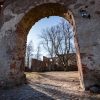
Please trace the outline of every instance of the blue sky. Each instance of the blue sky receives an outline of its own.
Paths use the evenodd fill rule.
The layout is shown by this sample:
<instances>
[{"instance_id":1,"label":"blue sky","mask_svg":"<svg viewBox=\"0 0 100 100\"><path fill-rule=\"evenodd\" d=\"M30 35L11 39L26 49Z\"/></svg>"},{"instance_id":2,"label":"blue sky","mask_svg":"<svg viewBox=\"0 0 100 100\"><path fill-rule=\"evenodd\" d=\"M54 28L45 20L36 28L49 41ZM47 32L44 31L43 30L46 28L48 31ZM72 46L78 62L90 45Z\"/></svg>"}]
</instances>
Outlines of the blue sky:
<instances>
[{"instance_id":1,"label":"blue sky","mask_svg":"<svg viewBox=\"0 0 100 100\"><path fill-rule=\"evenodd\" d=\"M37 47L40 42L40 38L38 37L42 34L42 30L47 28L48 27L52 27L50 26L57 25L59 23L62 18L63 17L55 16L50 16L48 19L47 17L42 19L35 23L35 25L33 25L29 32L28 36L27 37L27 44L30 43L28 42L32 40L33 42L34 51L35 51ZM42 48L41 49L41 54L45 56L47 56L47 55L46 51Z\"/></svg>"},{"instance_id":2,"label":"blue sky","mask_svg":"<svg viewBox=\"0 0 100 100\"><path fill-rule=\"evenodd\" d=\"M39 42L34 40L38 40L39 40L39 36L41 33L43 28L44 29L48 27L52 27L50 26L57 25L59 23L62 18L63 17L56 16L52 16L48 18L47 17L42 19L35 23L35 25L33 25L29 32L27 39L27 42L28 44L30 40L33 40L33 42L36 42L34 43ZM35 45L34 44L34 46L35 46Z\"/></svg>"}]
</instances>

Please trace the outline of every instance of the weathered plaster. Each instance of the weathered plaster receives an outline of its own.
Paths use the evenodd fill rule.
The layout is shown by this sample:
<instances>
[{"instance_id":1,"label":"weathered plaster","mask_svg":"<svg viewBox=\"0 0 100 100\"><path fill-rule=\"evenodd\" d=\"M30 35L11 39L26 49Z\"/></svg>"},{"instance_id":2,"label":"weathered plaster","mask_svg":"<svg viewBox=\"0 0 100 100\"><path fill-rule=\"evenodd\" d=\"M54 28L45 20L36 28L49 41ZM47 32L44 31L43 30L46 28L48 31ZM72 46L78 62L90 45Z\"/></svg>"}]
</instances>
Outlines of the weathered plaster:
<instances>
[{"instance_id":1,"label":"weathered plaster","mask_svg":"<svg viewBox=\"0 0 100 100\"><path fill-rule=\"evenodd\" d=\"M96 84L100 85L100 77L99 79L100 73L100 60L99 62L100 54L99 50L100 46L100 40L99 42L100 36L100 5L100 1L98 0L29 0L5 0L4 4L4 8L2 8L0 15L0 85L2 85L6 83L10 83L6 85L10 85L15 84L22 82L22 78L24 81L24 59L25 51L26 39L28 32L32 26L35 22L44 17L47 17L51 15L56 15L61 16L67 19L73 26L75 34L75 42L77 53L77 61L79 69L81 83L83 87L83 88L87 89L88 88L92 85ZM80 8L85 8L86 6L86 10L90 13L91 17L91 19L83 18L80 16L79 11ZM86 57L83 57L79 54L84 53ZM55 5L48 5L48 3L51 3Z\"/></svg>"}]
</instances>

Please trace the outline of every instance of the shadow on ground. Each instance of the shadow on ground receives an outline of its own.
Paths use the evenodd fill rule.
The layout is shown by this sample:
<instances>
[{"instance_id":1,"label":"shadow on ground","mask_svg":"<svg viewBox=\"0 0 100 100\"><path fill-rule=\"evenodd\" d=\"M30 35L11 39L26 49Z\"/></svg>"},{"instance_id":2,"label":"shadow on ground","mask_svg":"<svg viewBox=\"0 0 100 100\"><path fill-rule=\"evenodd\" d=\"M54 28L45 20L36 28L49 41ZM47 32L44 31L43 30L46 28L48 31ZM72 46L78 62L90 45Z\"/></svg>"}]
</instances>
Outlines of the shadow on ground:
<instances>
[{"instance_id":1,"label":"shadow on ground","mask_svg":"<svg viewBox=\"0 0 100 100\"><path fill-rule=\"evenodd\" d=\"M24 86L20 86L12 89L6 90L0 90L0 100L54 100L52 97L39 91L37 91L37 90L32 88L31 86L27 85L22 85Z\"/></svg>"},{"instance_id":2,"label":"shadow on ground","mask_svg":"<svg viewBox=\"0 0 100 100\"><path fill-rule=\"evenodd\" d=\"M63 89L63 91L59 88L61 87L56 87L52 85L48 84L44 84L38 83L34 85L34 87L47 93L52 97L53 97L54 100L100 100L100 97L97 96L97 94L92 94L84 92L83 92L77 93L79 92L73 91L73 92L69 90L65 91ZM60 89L57 89L58 88Z\"/></svg>"},{"instance_id":3,"label":"shadow on ground","mask_svg":"<svg viewBox=\"0 0 100 100\"><path fill-rule=\"evenodd\" d=\"M79 80L77 78L77 74L75 77L75 72L71 73L63 73L63 74L59 72L60 73L56 73L54 71L52 76L52 73L35 73L27 74L28 76L27 75L28 84L23 84L25 85L15 87L11 89L8 89L4 90L0 89L0 100L100 100L100 95L98 94L91 94L87 92L83 92L77 89L76 89L79 85ZM75 86L75 90L74 88ZM74 80L76 81L73 81ZM67 87L68 86L70 87Z\"/></svg>"},{"instance_id":4,"label":"shadow on ground","mask_svg":"<svg viewBox=\"0 0 100 100\"><path fill-rule=\"evenodd\" d=\"M0 90L0 100L100 100L100 99L99 97L95 97L95 95L85 95L87 94L82 95L78 94L80 95L73 93L75 94L68 92L70 93L64 92L66 91L61 91L56 89L55 86L51 85L51 87L49 84L45 84L37 83L38 84L29 85L25 85L17 87L12 89L6 90Z\"/></svg>"}]
</instances>

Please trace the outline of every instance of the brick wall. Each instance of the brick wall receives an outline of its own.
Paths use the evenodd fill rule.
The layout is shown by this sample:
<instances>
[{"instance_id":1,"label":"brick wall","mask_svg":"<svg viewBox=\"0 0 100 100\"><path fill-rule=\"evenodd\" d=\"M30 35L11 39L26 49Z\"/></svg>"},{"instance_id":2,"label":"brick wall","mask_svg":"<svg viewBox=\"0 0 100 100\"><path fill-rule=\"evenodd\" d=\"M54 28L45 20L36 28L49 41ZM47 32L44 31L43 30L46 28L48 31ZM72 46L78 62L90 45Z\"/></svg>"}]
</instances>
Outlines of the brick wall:
<instances>
[{"instance_id":1,"label":"brick wall","mask_svg":"<svg viewBox=\"0 0 100 100\"><path fill-rule=\"evenodd\" d=\"M64 71L64 67L61 63L61 62L58 57L51 58L43 57L43 61L35 59L32 59L31 70L32 71L40 72L41 71ZM78 70L76 59L76 54L70 54L70 56L69 54L70 58L68 62L69 63L68 66L69 64L68 69L70 71L74 71Z\"/></svg>"}]
</instances>

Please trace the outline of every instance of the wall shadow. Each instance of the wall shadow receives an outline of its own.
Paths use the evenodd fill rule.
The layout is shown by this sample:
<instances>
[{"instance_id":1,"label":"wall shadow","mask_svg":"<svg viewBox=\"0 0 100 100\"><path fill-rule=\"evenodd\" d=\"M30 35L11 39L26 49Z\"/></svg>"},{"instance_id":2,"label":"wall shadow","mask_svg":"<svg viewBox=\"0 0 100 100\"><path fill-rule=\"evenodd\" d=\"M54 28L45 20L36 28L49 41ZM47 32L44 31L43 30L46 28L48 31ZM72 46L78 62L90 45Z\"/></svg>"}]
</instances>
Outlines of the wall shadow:
<instances>
[{"instance_id":1,"label":"wall shadow","mask_svg":"<svg viewBox=\"0 0 100 100\"><path fill-rule=\"evenodd\" d=\"M38 83L34 83L32 84L26 84L21 86L15 87L12 89L7 89L9 90L5 89L7 90L0 89L0 100L58 100L56 99L61 100L100 100L100 97L94 94L89 94L82 92L78 94L76 91L76 94L74 90L73 92L69 90L65 91L64 89L62 90L61 91L60 87L57 87L53 85L47 84Z\"/></svg>"},{"instance_id":2,"label":"wall shadow","mask_svg":"<svg viewBox=\"0 0 100 100\"><path fill-rule=\"evenodd\" d=\"M37 90L32 88L31 86L27 85L22 85L24 86L19 86L12 89L5 89L7 90L0 89L0 100L54 100L52 97Z\"/></svg>"}]
</instances>

